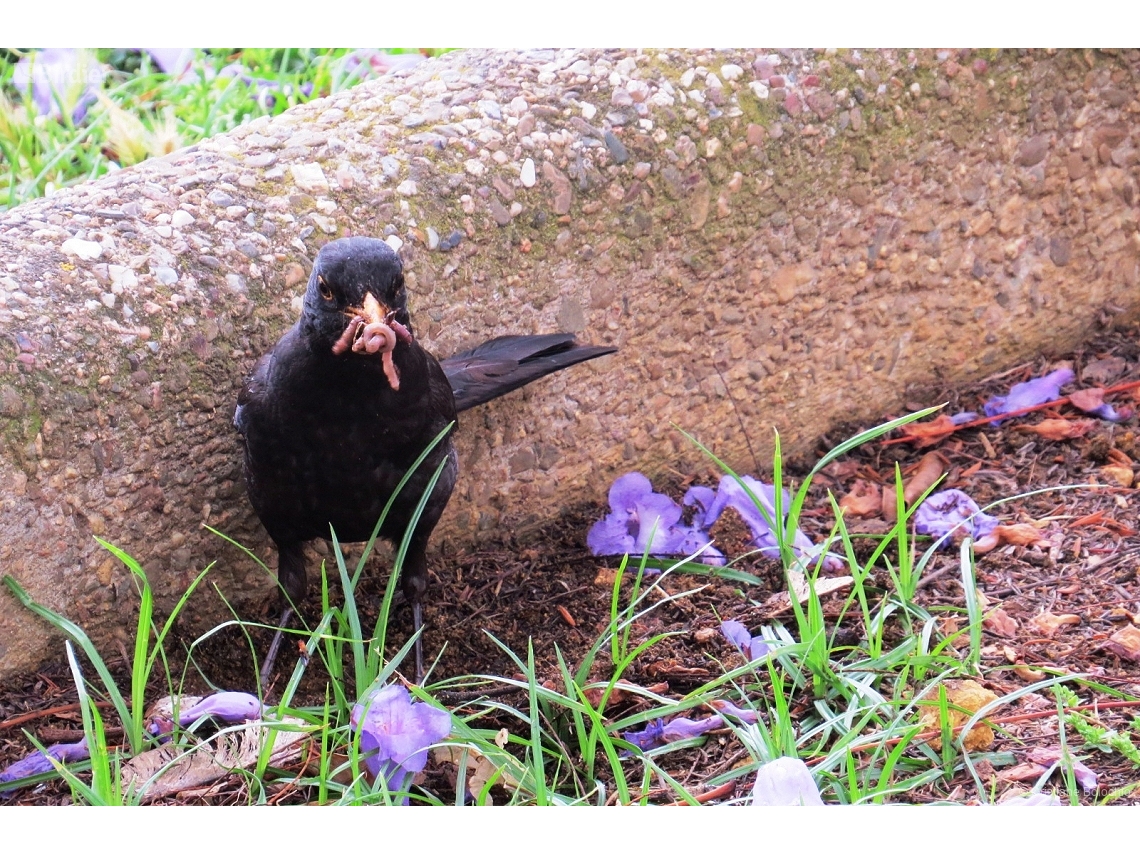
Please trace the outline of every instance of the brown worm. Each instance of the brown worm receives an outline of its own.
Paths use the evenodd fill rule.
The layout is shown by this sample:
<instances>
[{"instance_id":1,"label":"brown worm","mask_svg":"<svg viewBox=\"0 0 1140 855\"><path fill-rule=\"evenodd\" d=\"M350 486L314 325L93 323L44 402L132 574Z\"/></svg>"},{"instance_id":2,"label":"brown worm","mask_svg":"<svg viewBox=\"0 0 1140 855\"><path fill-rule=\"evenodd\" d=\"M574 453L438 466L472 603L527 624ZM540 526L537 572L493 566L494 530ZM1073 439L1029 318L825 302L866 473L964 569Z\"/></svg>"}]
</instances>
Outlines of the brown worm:
<instances>
[{"instance_id":1,"label":"brown worm","mask_svg":"<svg viewBox=\"0 0 1140 855\"><path fill-rule=\"evenodd\" d=\"M410 330L401 323L391 318L388 322L389 325L395 333L397 338L407 344L411 344L414 340Z\"/></svg>"},{"instance_id":2,"label":"brown worm","mask_svg":"<svg viewBox=\"0 0 1140 855\"><path fill-rule=\"evenodd\" d=\"M390 327L383 323L369 323L363 329L352 345L353 352L374 354L378 352L390 353L395 347L396 341L396 334Z\"/></svg>"},{"instance_id":3,"label":"brown worm","mask_svg":"<svg viewBox=\"0 0 1140 855\"><path fill-rule=\"evenodd\" d=\"M332 348L333 355L340 355L348 351L353 346L353 340L364 321L361 317L353 317Z\"/></svg>"}]
</instances>

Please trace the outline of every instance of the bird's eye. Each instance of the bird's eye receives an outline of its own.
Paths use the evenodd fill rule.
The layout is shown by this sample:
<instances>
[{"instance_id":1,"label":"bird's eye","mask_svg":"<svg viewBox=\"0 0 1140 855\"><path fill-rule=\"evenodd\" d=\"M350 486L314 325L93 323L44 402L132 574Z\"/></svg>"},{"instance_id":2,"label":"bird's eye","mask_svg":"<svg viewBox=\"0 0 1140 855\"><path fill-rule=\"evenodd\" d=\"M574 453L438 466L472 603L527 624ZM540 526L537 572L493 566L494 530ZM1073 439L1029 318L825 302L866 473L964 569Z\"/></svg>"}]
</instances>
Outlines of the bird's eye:
<instances>
[{"instance_id":1,"label":"bird's eye","mask_svg":"<svg viewBox=\"0 0 1140 855\"><path fill-rule=\"evenodd\" d=\"M334 298L334 294L331 288L320 275L318 279L319 292L322 298L327 301L332 301Z\"/></svg>"}]
</instances>

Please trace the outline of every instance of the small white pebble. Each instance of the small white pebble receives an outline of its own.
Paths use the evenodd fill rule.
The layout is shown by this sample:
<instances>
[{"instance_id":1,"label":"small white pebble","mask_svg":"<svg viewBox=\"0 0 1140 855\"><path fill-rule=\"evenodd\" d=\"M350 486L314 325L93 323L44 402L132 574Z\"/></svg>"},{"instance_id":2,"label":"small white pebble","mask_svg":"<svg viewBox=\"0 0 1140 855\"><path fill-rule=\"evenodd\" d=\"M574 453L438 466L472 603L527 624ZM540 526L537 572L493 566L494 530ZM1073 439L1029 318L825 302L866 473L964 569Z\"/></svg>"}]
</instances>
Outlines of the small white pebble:
<instances>
[{"instance_id":1,"label":"small white pebble","mask_svg":"<svg viewBox=\"0 0 1140 855\"><path fill-rule=\"evenodd\" d=\"M726 80L733 81L739 79L743 74L743 68L735 64L726 64L721 67L721 76Z\"/></svg>"},{"instance_id":2,"label":"small white pebble","mask_svg":"<svg viewBox=\"0 0 1140 855\"><path fill-rule=\"evenodd\" d=\"M391 235L384 239L385 241L393 250L398 252L404 243L397 235Z\"/></svg>"},{"instance_id":3,"label":"small white pebble","mask_svg":"<svg viewBox=\"0 0 1140 855\"><path fill-rule=\"evenodd\" d=\"M418 190L416 182L410 179L407 179L399 184L396 189L396 192L404 196L413 196L417 194Z\"/></svg>"},{"instance_id":4,"label":"small white pebble","mask_svg":"<svg viewBox=\"0 0 1140 855\"><path fill-rule=\"evenodd\" d=\"M185 210L180 209L175 211L171 218L171 225L175 228L182 228L195 222L195 218Z\"/></svg>"},{"instance_id":5,"label":"small white pebble","mask_svg":"<svg viewBox=\"0 0 1140 855\"><path fill-rule=\"evenodd\" d=\"M581 105L581 112L583 117L588 121L592 120L597 113L597 109L594 105L584 102Z\"/></svg>"},{"instance_id":6,"label":"small white pebble","mask_svg":"<svg viewBox=\"0 0 1140 855\"><path fill-rule=\"evenodd\" d=\"M72 238L63 242L61 249L65 254L76 256L83 260L92 260L98 258L102 255L103 248L99 243L92 241L88 241L76 238Z\"/></svg>"},{"instance_id":7,"label":"small white pebble","mask_svg":"<svg viewBox=\"0 0 1140 855\"><path fill-rule=\"evenodd\" d=\"M470 174L476 177L483 175L485 171L485 166L480 160L472 158L465 161L465 170Z\"/></svg>"},{"instance_id":8,"label":"small white pebble","mask_svg":"<svg viewBox=\"0 0 1140 855\"><path fill-rule=\"evenodd\" d=\"M536 170L534 160L528 157L523 161L520 177L521 182L523 186L529 188L534 186L536 182Z\"/></svg>"}]
</instances>

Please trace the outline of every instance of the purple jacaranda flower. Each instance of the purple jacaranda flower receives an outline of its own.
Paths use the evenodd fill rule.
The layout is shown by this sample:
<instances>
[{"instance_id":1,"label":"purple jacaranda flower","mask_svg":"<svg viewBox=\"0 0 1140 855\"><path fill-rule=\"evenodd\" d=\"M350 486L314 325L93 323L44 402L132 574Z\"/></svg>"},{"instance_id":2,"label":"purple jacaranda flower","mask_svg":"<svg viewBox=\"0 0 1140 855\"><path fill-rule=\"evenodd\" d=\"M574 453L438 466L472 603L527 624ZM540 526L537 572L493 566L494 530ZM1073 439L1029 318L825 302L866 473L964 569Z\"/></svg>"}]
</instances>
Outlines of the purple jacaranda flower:
<instances>
[{"instance_id":1,"label":"purple jacaranda flower","mask_svg":"<svg viewBox=\"0 0 1140 855\"><path fill-rule=\"evenodd\" d=\"M724 727L724 720L720 714L697 720L677 716L664 724L662 718L648 723L644 730L622 732L622 738L644 751L667 744L701 736L711 730Z\"/></svg>"},{"instance_id":2,"label":"purple jacaranda flower","mask_svg":"<svg viewBox=\"0 0 1140 855\"><path fill-rule=\"evenodd\" d=\"M70 115L73 123L77 124L85 118L88 106L98 99L95 93L101 88L106 72L90 51L65 48L46 48L29 54L21 58L13 71L12 83L21 92L30 92L38 113L58 118L65 112Z\"/></svg>"},{"instance_id":3,"label":"purple jacaranda flower","mask_svg":"<svg viewBox=\"0 0 1140 855\"><path fill-rule=\"evenodd\" d=\"M752 662L768 654L770 648L760 636L753 637L742 623L732 620L726 620L721 623L721 630L726 639L740 650L743 655Z\"/></svg>"},{"instance_id":4,"label":"purple jacaranda flower","mask_svg":"<svg viewBox=\"0 0 1140 855\"><path fill-rule=\"evenodd\" d=\"M805 763L797 758L781 757L764 764L759 768L753 792L752 805L757 806L824 806L818 787Z\"/></svg>"},{"instance_id":5,"label":"purple jacaranda flower","mask_svg":"<svg viewBox=\"0 0 1140 855\"><path fill-rule=\"evenodd\" d=\"M958 534L977 540L991 533L1000 522L997 518L981 512L976 502L961 490L947 489L930 495L914 512L913 517L916 533L944 539L942 545L948 543L950 533L956 530Z\"/></svg>"},{"instance_id":6,"label":"purple jacaranda flower","mask_svg":"<svg viewBox=\"0 0 1140 855\"><path fill-rule=\"evenodd\" d=\"M955 425L961 425L975 420L978 416L975 411L965 411L952 415L950 418L951 423Z\"/></svg>"},{"instance_id":7,"label":"purple jacaranda flower","mask_svg":"<svg viewBox=\"0 0 1140 855\"><path fill-rule=\"evenodd\" d=\"M256 696L242 692L219 692L205 698L180 713L179 723L182 727L186 727L203 718L209 716L217 718L228 723L236 723L258 719L262 716L262 704Z\"/></svg>"},{"instance_id":8,"label":"purple jacaranda flower","mask_svg":"<svg viewBox=\"0 0 1140 855\"><path fill-rule=\"evenodd\" d=\"M361 703L355 704L351 717L353 727L360 732L360 746L367 770L374 779L384 778L390 794L405 790L411 776L423 770L427 760L427 749L450 735L452 727L451 715L446 711L421 702L413 702L407 689L399 685L390 685L374 691ZM403 803L408 805L409 799L405 795Z\"/></svg>"},{"instance_id":9,"label":"purple jacaranda flower","mask_svg":"<svg viewBox=\"0 0 1140 855\"><path fill-rule=\"evenodd\" d=\"M90 755L85 738L77 742L51 745L42 752L38 750L11 764L0 772L0 784L5 784L16 780L51 771L54 767L48 756L62 763L86 760ZM7 796L16 788L0 789L0 796Z\"/></svg>"},{"instance_id":10,"label":"purple jacaranda flower","mask_svg":"<svg viewBox=\"0 0 1140 855\"><path fill-rule=\"evenodd\" d=\"M718 699L708 703L722 715L739 721L746 724L753 724L757 723L759 714L754 710L739 707L725 699Z\"/></svg>"},{"instance_id":11,"label":"purple jacaranda flower","mask_svg":"<svg viewBox=\"0 0 1140 855\"><path fill-rule=\"evenodd\" d=\"M1060 388L1075 378L1074 372L1068 368L1060 368L1042 377L1014 385L1007 396L996 396L984 403L984 410L987 416L994 416L1052 401L1060 397ZM1001 424L999 420L992 423L996 425Z\"/></svg>"},{"instance_id":12,"label":"purple jacaranda flower","mask_svg":"<svg viewBox=\"0 0 1140 855\"><path fill-rule=\"evenodd\" d=\"M774 485L766 484L748 475L740 476L724 475L719 483L714 500L704 515L703 523L706 528L711 528L726 508L730 507L736 510L752 532L754 544L763 555L770 558L780 558L777 538L768 521L776 522ZM798 528L794 532L791 546L794 553L802 557L815 558L821 550ZM842 559L829 554L824 557L824 567L832 572L843 567ZM792 497L785 489L782 495L783 518L786 520Z\"/></svg>"},{"instance_id":13,"label":"purple jacaranda flower","mask_svg":"<svg viewBox=\"0 0 1140 855\"><path fill-rule=\"evenodd\" d=\"M204 698L180 711L178 721L179 726L186 728L207 717L212 717L231 724L260 719L263 712L262 704L256 696L242 692L219 692ZM151 720L147 731L156 736L170 733L173 729L173 720L166 714Z\"/></svg>"},{"instance_id":14,"label":"purple jacaranda flower","mask_svg":"<svg viewBox=\"0 0 1140 855\"><path fill-rule=\"evenodd\" d=\"M708 535L696 527L681 523L682 508L667 496L654 492L648 479L639 472L631 472L617 478L609 491L610 513L591 527L587 537L587 544L593 555L649 554L655 556L697 555L697 559L709 563L723 563L723 555L712 547Z\"/></svg>"},{"instance_id":15,"label":"purple jacaranda flower","mask_svg":"<svg viewBox=\"0 0 1140 855\"><path fill-rule=\"evenodd\" d=\"M1130 407L1124 407L1119 411L1106 402L1095 408L1087 411L1090 414L1102 419L1114 422L1118 422L1126 420L1132 416L1133 412Z\"/></svg>"},{"instance_id":16,"label":"purple jacaranda flower","mask_svg":"<svg viewBox=\"0 0 1140 855\"><path fill-rule=\"evenodd\" d=\"M664 742L663 738L664 724L662 719L657 719L648 723L643 731L626 731L621 734L622 738L644 751L660 746Z\"/></svg>"},{"instance_id":17,"label":"purple jacaranda flower","mask_svg":"<svg viewBox=\"0 0 1140 855\"><path fill-rule=\"evenodd\" d=\"M778 541L764 516L775 519L775 488L749 476L724 476L715 492L708 487L694 486L687 491L682 503L691 510L692 522L689 526L681 522L682 509L668 497L654 492L648 479L640 473L631 472L616 479L609 493L611 513L592 526L586 542L594 555L642 554L647 550L653 556L696 555L696 559L707 564L725 564L724 556L712 546L708 533L726 507L733 507L749 526L755 544L761 553L769 557L779 558ZM792 549L799 556L813 560L821 551L798 527L793 535ZM823 557L823 566L832 572L841 569L844 562L837 556L828 554ZM792 497L784 490L785 517Z\"/></svg>"},{"instance_id":18,"label":"purple jacaranda flower","mask_svg":"<svg viewBox=\"0 0 1140 855\"><path fill-rule=\"evenodd\" d=\"M678 716L666 723L662 732L662 740L666 743L676 742L701 736L710 731L724 727L724 719L719 715L714 715L703 719L696 720Z\"/></svg>"}]
</instances>

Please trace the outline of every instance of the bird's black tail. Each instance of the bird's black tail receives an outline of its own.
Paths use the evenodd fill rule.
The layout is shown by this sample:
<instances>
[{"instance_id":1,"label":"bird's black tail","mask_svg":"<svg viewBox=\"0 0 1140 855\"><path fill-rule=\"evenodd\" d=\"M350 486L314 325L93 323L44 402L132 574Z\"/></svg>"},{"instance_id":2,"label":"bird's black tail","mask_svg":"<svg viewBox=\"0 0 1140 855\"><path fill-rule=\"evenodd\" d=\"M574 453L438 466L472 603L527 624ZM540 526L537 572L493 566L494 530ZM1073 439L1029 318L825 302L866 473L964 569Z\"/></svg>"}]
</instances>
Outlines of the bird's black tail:
<instances>
[{"instance_id":1,"label":"bird's black tail","mask_svg":"<svg viewBox=\"0 0 1140 855\"><path fill-rule=\"evenodd\" d=\"M444 359L441 363L454 391L457 412L489 401L542 377L572 365L615 352L616 347L580 345L571 333L558 334L504 336L492 339L472 349Z\"/></svg>"}]
</instances>

